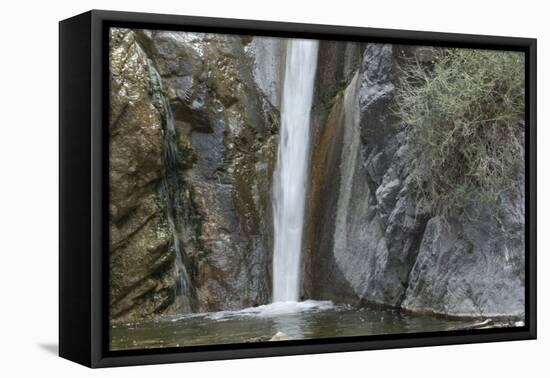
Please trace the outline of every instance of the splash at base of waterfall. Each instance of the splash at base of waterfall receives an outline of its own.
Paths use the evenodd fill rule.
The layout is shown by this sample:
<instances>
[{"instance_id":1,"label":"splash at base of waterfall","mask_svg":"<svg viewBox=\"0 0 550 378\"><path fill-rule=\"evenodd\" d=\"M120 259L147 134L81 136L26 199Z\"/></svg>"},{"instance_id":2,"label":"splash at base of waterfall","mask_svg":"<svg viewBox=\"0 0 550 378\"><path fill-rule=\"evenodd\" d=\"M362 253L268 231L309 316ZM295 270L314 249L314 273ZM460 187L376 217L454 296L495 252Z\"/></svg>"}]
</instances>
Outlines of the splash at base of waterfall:
<instances>
[{"instance_id":1,"label":"splash at base of waterfall","mask_svg":"<svg viewBox=\"0 0 550 378\"><path fill-rule=\"evenodd\" d=\"M302 312L315 311L324 311L334 308L332 301L325 301L307 300L301 302L291 301L270 303L270 304L257 306L234 311L222 311L205 314L191 314L177 317L171 320L174 321L178 321L187 318L197 316L204 316L210 319L223 321L235 318L258 317L275 317L284 315L295 314Z\"/></svg>"}]
</instances>

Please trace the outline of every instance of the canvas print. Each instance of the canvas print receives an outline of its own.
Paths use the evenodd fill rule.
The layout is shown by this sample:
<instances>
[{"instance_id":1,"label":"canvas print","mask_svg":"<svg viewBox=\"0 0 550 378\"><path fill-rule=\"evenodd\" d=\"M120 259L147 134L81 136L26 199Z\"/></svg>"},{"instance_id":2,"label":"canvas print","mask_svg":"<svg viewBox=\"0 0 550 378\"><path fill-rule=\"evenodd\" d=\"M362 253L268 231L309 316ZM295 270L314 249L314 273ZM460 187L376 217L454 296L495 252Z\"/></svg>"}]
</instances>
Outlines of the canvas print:
<instances>
[{"instance_id":1,"label":"canvas print","mask_svg":"<svg viewBox=\"0 0 550 378\"><path fill-rule=\"evenodd\" d=\"M109 285L110 350L120 350L261 342L518 327L525 326L525 57L523 52L174 31L111 28L109 32Z\"/></svg>"}]
</instances>

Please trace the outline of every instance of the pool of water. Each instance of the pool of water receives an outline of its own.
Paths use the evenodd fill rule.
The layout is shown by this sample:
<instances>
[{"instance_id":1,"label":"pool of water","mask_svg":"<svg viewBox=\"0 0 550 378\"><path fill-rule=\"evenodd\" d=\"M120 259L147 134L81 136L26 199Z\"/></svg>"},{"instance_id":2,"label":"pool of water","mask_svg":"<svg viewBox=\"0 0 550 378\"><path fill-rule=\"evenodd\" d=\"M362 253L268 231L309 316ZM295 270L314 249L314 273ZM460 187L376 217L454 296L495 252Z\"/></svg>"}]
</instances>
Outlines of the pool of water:
<instances>
[{"instance_id":1,"label":"pool of water","mask_svg":"<svg viewBox=\"0 0 550 378\"><path fill-rule=\"evenodd\" d=\"M328 301L315 301L310 300L302 302L282 302L235 311L226 311L168 317L161 320L145 322L113 325L111 329L111 350L116 350L203 345L267 341L280 332L279 338L288 339L304 339L420 332L442 331L469 328L477 322L470 319L448 319L439 317L407 314L397 310L363 307L337 306Z\"/></svg>"}]
</instances>

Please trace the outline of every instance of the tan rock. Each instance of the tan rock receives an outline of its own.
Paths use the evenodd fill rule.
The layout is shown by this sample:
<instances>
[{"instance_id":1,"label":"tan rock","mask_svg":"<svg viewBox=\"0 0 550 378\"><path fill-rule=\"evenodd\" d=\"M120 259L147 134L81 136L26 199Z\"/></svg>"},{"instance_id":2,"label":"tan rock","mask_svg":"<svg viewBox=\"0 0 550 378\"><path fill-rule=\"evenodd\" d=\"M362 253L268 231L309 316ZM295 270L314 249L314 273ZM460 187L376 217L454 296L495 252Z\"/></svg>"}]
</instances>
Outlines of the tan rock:
<instances>
[{"instance_id":1,"label":"tan rock","mask_svg":"<svg viewBox=\"0 0 550 378\"><path fill-rule=\"evenodd\" d=\"M147 318L170 310L174 301L173 254L170 244L170 232L165 220L160 216L164 211L162 202L158 200L158 191L163 172L163 139L162 116L152 103L149 95L150 87L150 69L146 55L136 40L133 32L125 29L113 29L111 34L110 69L110 155L110 291L111 317L114 322Z\"/></svg>"},{"instance_id":2,"label":"tan rock","mask_svg":"<svg viewBox=\"0 0 550 378\"><path fill-rule=\"evenodd\" d=\"M279 331L268 341L281 341L288 340L290 339L288 335L283 332Z\"/></svg>"}]
</instances>

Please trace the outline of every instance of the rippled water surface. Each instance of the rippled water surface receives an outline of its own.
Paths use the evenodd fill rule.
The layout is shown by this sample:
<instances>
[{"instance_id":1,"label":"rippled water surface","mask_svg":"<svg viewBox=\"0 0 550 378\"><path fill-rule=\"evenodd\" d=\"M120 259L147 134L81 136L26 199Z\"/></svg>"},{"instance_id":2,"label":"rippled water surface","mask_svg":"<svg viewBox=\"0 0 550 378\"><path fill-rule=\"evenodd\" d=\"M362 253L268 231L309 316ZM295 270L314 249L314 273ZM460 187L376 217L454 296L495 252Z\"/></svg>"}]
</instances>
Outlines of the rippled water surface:
<instances>
[{"instance_id":1,"label":"rippled water surface","mask_svg":"<svg viewBox=\"0 0 550 378\"><path fill-rule=\"evenodd\" d=\"M171 317L157 321L118 325L111 327L111 350L219 344L263 341L269 341L277 332L282 332L290 339L302 339L418 332L439 331L466 328L473 324L473 320L452 320L431 316L410 315L394 310L366 308L355 308L347 306L334 306L330 301L315 301L277 303L236 311L227 311Z\"/></svg>"}]
</instances>

